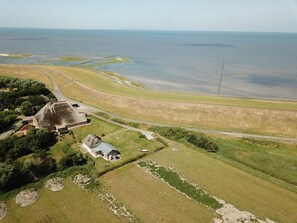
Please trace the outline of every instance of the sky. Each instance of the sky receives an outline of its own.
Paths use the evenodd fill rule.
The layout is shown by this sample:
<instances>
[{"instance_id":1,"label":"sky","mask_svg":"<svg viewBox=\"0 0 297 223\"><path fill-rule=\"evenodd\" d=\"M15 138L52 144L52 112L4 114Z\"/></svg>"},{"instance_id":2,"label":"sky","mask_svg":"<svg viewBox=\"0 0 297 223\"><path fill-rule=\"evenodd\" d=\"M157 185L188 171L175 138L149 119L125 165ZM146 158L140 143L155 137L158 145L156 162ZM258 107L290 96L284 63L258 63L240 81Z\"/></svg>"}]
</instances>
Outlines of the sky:
<instances>
[{"instance_id":1,"label":"sky","mask_svg":"<svg viewBox=\"0 0 297 223\"><path fill-rule=\"evenodd\" d=\"M0 0L0 27L56 28L61 29L114 29L137 30L177 30L212 31L243 31L266 32L297 32L297 0L148 0L38 0Z\"/></svg>"}]
</instances>

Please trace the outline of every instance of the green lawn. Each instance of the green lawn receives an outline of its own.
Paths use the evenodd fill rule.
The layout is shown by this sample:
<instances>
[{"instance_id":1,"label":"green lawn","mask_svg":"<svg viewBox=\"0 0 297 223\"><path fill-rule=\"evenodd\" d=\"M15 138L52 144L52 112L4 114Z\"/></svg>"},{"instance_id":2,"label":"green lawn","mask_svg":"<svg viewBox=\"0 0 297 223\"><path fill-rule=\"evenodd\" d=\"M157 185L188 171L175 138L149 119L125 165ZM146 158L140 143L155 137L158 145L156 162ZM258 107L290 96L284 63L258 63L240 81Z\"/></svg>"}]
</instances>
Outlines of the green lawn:
<instances>
[{"instance_id":1,"label":"green lawn","mask_svg":"<svg viewBox=\"0 0 297 223\"><path fill-rule=\"evenodd\" d=\"M82 190L67 180L65 180L65 188L59 192L52 192L43 188L39 190L40 195L36 203L30 206L23 208L15 204L14 198L10 200L7 205L8 211L8 215L0 222L7 223L24 223L22 222L31 223L54 223L58 222L69 223L79 222L78 223L86 222L90 223L105 222L128 222L124 219L116 216L109 210L107 204L101 201L98 197L98 192L93 192L93 193Z\"/></svg>"},{"instance_id":2,"label":"green lawn","mask_svg":"<svg viewBox=\"0 0 297 223\"><path fill-rule=\"evenodd\" d=\"M72 130L75 136L76 140L80 141L84 139L88 134L92 134L94 133L100 137L104 135L108 135L108 134L118 130L122 128L98 119L91 116L88 116L88 119L90 119L90 123L88 125L76 128L75 128Z\"/></svg>"}]
</instances>

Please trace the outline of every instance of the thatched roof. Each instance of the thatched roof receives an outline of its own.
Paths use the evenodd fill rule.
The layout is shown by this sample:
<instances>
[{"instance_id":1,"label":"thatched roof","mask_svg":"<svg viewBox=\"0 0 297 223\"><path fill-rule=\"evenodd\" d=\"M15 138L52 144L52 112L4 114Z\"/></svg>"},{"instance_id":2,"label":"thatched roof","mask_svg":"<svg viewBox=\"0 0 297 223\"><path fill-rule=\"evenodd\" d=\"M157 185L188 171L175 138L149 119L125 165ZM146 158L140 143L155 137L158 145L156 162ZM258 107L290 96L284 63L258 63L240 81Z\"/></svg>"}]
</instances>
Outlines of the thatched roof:
<instances>
[{"instance_id":1,"label":"thatched roof","mask_svg":"<svg viewBox=\"0 0 297 223\"><path fill-rule=\"evenodd\" d=\"M120 154L120 152L110 144L105 142L101 141L101 138L94 134L90 134L84 138L82 142L89 148L90 148L93 153L96 153L101 152L104 156L108 156L111 152L113 152L117 154Z\"/></svg>"},{"instance_id":2,"label":"thatched roof","mask_svg":"<svg viewBox=\"0 0 297 223\"><path fill-rule=\"evenodd\" d=\"M101 138L94 134L90 134L83 139L83 143L90 148L90 149L95 148L100 144L102 143Z\"/></svg>"},{"instance_id":3,"label":"thatched roof","mask_svg":"<svg viewBox=\"0 0 297 223\"><path fill-rule=\"evenodd\" d=\"M82 123L86 123L88 121L87 120L84 114L81 114L68 103L66 102L57 102L53 103L49 102L33 117L35 118L37 127L41 128L45 128L64 125L62 126L70 126Z\"/></svg>"}]
</instances>

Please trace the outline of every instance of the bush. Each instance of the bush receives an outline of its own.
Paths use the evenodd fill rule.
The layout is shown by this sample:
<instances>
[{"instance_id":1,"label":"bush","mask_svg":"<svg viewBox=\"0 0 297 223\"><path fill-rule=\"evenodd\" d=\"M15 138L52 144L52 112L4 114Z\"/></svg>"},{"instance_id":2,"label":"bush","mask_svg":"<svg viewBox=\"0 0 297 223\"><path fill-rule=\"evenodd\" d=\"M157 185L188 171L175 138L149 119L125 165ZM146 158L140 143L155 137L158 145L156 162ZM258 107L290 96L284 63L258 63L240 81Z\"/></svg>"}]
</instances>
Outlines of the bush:
<instances>
[{"instance_id":1,"label":"bush","mask_svg":"<svg viewBox=\"0 0 297 223\"><path fill-rule=\"evenodd\" d=\"M81 166L86 164L87 163L87 159L86 159L79 153L71 152L67 154L60 160L59 164L59 168L60 170L64 170L70 167L75 166Z\"/></svg>"},{"instance_id":2,"label":"bush","mask_svg":"<svg viewBox=\"0 0 297 223\"><path fill-rule=\"evenodd\" d=\"M218 145L214 143L214 142L203 136L193 132L191 132L185 129L179 128L159 127L154 127L156 128L152 128L152 130L157 132L161 135L177 141L184 141L189 143L195 146L203 149L209 152L217 152L219 149Z\"/></svg>"},{"instance_id":3,"label":"bush","mask_svg":"<svg viewBox=\"0 0 297 223\"><path fill-rule=\"evenodd\" d=\"M28 116L34 115L36 111L35 110L33 106L33 104L28 101L24 101L24 103L23 101L20 107L20 110L23 115Z\"/></svg>"}]
</instances>

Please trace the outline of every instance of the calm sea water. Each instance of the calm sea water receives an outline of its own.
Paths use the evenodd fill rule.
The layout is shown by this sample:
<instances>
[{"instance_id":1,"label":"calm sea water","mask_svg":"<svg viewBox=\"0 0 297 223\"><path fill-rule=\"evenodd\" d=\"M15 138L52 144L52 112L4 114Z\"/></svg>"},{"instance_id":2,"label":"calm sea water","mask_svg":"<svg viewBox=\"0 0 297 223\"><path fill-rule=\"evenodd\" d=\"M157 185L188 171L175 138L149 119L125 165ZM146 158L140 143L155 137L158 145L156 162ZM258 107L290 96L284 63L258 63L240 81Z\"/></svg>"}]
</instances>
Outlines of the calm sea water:
<instances>
[{"instance_id":1,"label":"calm sea water","mask_svg":"<svg viewBox=\"0 0 297 223\"><path fill-rule=\"evenodd\" d=\"M297 100L297 34L261 33L235 33L213 32L177 32L155 31L117 31L95 30L63 30L29 29L0 29L0 53L28 53L35 56L28 59L9 59L0 57L0 63L37 63L38 60L72 55L84 57L106 57L113 56L130 58L133 63L102 67L104 69L114 71L132 80L140 82L154 89L174 91L213 94L217 94L220 78L223 72L220 94L250 97L261 97L291 99ZM224 69L221 68L224 62Z\"/></svg>"}]
</instances>

